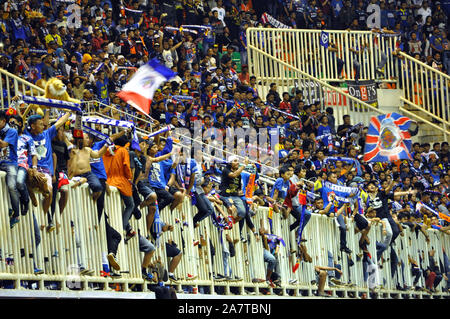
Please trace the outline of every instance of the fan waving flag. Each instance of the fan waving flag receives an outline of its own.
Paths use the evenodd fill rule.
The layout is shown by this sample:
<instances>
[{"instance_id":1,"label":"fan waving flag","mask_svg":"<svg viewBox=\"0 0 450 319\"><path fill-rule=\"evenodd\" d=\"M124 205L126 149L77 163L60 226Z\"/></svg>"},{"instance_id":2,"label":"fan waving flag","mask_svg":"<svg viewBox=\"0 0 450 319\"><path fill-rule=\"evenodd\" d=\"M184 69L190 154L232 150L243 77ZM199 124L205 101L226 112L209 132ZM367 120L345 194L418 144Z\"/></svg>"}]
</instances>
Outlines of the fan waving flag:
<instances>
[{"instance_id":1,"label":"fan waving flag","mask_svg":"<svg viewBox=\"0 0 450 319\"><path fill-rule=\"evenodd\" d=\"M412 160L412 157L410 153L412 143L411 140L411 135L408 129L413 121L407 117L404 116L397 113L391 113L384 115L380 115L376 117L372 117L370 123L366 139L364 157L364 161L369 162L389 162L397 160Z\"/></svg>"},{"instance_id":2,"label":"fan waving flag","mask_svg":"<svg viewBox=\"0 0 450 319\"><path fill-rule=\"evenodd\" d=\"M150 107L154 93L162 83L169 80L174 77L176 73L160 64L158 60L154 59L140 67L137 71L117 95L123 100L144 114L148 115L150 111Z\"/></svg>"}]
</instances>

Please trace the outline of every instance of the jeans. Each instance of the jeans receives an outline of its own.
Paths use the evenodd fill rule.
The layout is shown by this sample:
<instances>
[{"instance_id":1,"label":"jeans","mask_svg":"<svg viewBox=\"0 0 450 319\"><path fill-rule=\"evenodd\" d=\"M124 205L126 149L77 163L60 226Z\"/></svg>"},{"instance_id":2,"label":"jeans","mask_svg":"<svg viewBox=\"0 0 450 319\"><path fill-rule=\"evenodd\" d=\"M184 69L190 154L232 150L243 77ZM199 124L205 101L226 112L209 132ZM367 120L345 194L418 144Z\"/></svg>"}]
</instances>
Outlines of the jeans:
<instances>
[{"instance_id":1,"label":"jeans","mask_svg":"<svg viewBox=\"0 0 450 319\"><path fill-rule=\"evenodd\" d=\"M346 237L346 227L344 217L341 213L339 216L337 216L335 220L339 227L340 235L340 248L344 248L347 246Z\"/></svg>"},{"instance_id":2,"label":"jeans","mask_svg":"<svg viewBox=\"0 0 450 319\"><path fill-rule=\"evenodd\" d=\"M105 198L106 188L106 180L104 179L99 179L100 184L102 185L102 189L101 194L98 198L97 201L97 207L98 219L100 222L104 207Z\"/></svg>"},{"instance_id":3,"label":"jeans","mask_svg":"<svg viewBox=\"0 0 450 319\"><path fill-rule=\"evenodd\" d=\"M229 252L224 252L223 250L222 254L223 258L224 274L225 277L233 275L232 274L232 270L229 262L230 254Z\"/></svg>"},{"instance_id":4,"label":"jeans","mask_svg":"<svg viewBox=\"0 0 450 319\"><path fill-rule=\"evenodd\" d=\"M265 249L263 254L264 262L268 262L267 269L272 271L275 270L275 269L277 265L277 260L269 251Z\"/></svg>"},{"instance_id":5,"label":"jeans","mask_svg":"<svg viewBox=\"0 0 450 319\"><path fill-rule=\"evenodd\" d=\"M23 167L19 166L18 168L17 177L17 189L19 193L20 200L21 206L21 213L22 215L26 215L28 211L30 198L29 199L29 195L26 183L27 174L27 170Z\"/></svg>"},{"instance_id":6,"label":"jeans","mask_svg":"<svg viewBox=\"0 0 450 319\"><path fill-rule=\"evenodd\" d=\"M224 196L225 200L231 199L233 201L233 205L236 207L238 216L242 218L244 218L245 217L247 212L245 207L244 202L242 198L238 196L231 196L229 197L225 197Z\"/></svg>"},{"instance_id":7,"label":"jeans","mask_svg":"<svg viewBox=\"0 0 450 319\"><path fill-rule=\"evenodd\" d=\"M199 194L195 194L196 198L196 202L195 206L197 207L198 211L198 212L193 218L193 223L195 224L201 221L214 213L214 209L210 201L205 194Z\"/></svg>"},{"instance_id":8,"label":"jeans","mask_svg":"<svg viewBox=\"0 0 450 319\"><path fill-rule=\"evenodd\" d=\"M341 265L339 264L335 264L334 261L333 255L329 250L328 253L328 267L337 267L335 268L341 269ZM333 278L340 279L341 275L338 271L334 270L336 271L329 270L328 273L329 278Z\"/></svg>"},{"instance_id":9,"label":"jeans","mask_svg":"<svg viewBox=\"0 0 450 319\"><path fill-rule=\"evenodd\" d=\"M387 249L391 242L393 234L390 222L389 222L388 218L383 218L382 221L384 222L386 229L386 235L381 243L376 242L377 252L377 262L381 257L382 253Z\"/></svg>"},{"instance_id":10,"label":"jeans","mask_svg":"<svg viewBox=\"0 0 450 319\"><path fill-rule=\"evenodd\" d=\"M241 66L249 64L248 63L248 55L247 50L244 50L240 52L241 60Z\"/></svg>"},{"instance_id":11,"label":"jeans","mask_svg":"<svg viewBox=\"0 0 450 319\"><path fill-rule=\"evenodd\" d=\"M361 66L360 62L355 59L353 62L353 66L355 70L355 81L359 81L360 76L360 72Z\"/></svg>"},{"instance_id":12,"label":"jeans","mask_svg":"<svg viewBox=\"0 0 450 319\"><path fill-rule=\"evenodd\" d=\"M125 207L124 211L123 212L123 229L127 231L131 231L131 226L129 223L129 221L132 215L132 213L134 209L134 202L132 197L130 196L125 196L121 194L121 197L124 203Z\"/></svg>"},{"instance_id":13,"label":"jeans","mask_svg":"<svg viewBox=\"0 0 450 319\"><path fill-rule=\"evenodd\" d=\"M291 213L296 220L293 224L290 225L290 231L294 230L297 227L301 227L299 228L300 240L303 230L309 221L311 217L311 213L309 210L305 209L303 214L302 215L303 208L302 210L302 206L294 206L291 212Z\"/></svg>"},{"instance_id":14,"label":"jeans","mask_svg":"<svg viewBox=\"0 0 450 319\"><path fill-rule=\"evenodd\" d=\"M20 213L20 202L19 193L17 187L17 179L18 169L17 165L13 164L1 163L0 166L0 171L6 171L6 182L9 193L10 199L11 204L13 212L13 217L18 217Z\"/></svg>"},{"instance_id":15,"label":"jeans","mask_svg":"<svg viewBox=\"0 0 450 319\"><path fill-rule=\"evenodd\" d=\"M338 79L340 75L341 76L343 68L345 64L345 63L342 59L338 58L336 58L337 64L337 69L338 75L337 73Z\"/></svg>"},{"instance_id":16,"label":"jeans","mask_svg":"<svg viewBox=\"0 0 450 319\"><path fill-rule=\"evenodd\" d=\"M381 58L376 68L379 69L381 69L386 65L387 61L387 57L385 53L383 52L381 52Z\"/></svg>"}]
</instances>

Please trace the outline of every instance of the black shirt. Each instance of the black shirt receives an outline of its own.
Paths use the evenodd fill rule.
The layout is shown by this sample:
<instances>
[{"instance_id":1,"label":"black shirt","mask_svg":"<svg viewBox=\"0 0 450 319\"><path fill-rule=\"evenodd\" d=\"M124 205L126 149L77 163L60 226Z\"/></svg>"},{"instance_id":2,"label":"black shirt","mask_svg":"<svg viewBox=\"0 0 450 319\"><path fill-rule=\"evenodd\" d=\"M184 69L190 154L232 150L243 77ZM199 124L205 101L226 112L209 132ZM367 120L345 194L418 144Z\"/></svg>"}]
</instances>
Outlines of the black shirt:
<instances>
[{"instance_id":1,"label":"black shirt","mask_svg":"<svg viewBox=\"0 0 450 319\"><path fill-rule=\"evenodd\" d=\"M393 195L391 194L387 194L383 191L378 191L376 198L372 199L369 194L369 207L375 208L376 212L376 217L381 218L379 219L388 218L390 215L388 203L388 199L394 200L393 199Z\"/></svg>"},{"instance_id":2,"label":"black shirt","mask_svg":"<svg viewBox=\"0 0 450 319\"><path fill-rule=\"evenodd\" d=\"M68 148L65 142L64 142L56 140L52 141L52 149L54 154L55 152L57 159L56 168L56 172L67 172L67 162L69 159L69 153Z\"/></svg>"},{"instance_id":3,"label":"black shirt","mask_svg":"<svg viewBox=\"0 0 450 319\"><path fill-rule=\"evenodd\" d=\"M345 135L347 131L346 130L343 134L341 131L341 130L346 129L348 129L352 127L352 125L348 124L342 124L340 125L339 125L337 130L337 134L342 137L345 136Z\"/></svg>"},{"instance_id":4,"label":"black shirt","mask_svg":"<svg viewBox=\"0 0 450 319\"><path fill-rule=\"evenodd\" d=\"M234 178L229 177L229 174L233 172L231 170L228 166L222 171L222 175L220 187L220 191L221 195L226 197L229 196L239 196L242 189L241 177L240 175Z\"/></svg>"}]
</instances>

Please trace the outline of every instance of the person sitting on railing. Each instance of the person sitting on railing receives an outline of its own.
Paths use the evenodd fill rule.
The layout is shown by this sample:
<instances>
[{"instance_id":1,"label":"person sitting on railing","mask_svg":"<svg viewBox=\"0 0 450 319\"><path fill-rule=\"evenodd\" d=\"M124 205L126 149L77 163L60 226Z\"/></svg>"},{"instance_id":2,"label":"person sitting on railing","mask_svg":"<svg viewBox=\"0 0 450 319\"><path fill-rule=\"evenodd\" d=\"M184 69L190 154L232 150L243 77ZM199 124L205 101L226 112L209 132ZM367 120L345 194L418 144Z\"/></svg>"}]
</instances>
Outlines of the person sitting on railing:
<instances>
[{"instance_id":1,"label":"person sitting on railing","mask_svg":"<svg viewBox=\"0 0 450 319\"><path fill-rule=\"evenodd\" d=\"M322 181L320 177L316 183L314 189L316 192L320 192L323 200L327 202L327 204L331 204L331 212L336 213L336 220L339 226L340 236L340 250L348 254L351 254L351 250L347 246L347 242L346 235L347 227L345 219L343 213L339 213L338 209L341 209L337 206L338 204L342 209L343 205L339 205L335 198L335 197L330 198L329 199L330 195L334 195L334 192L332 191L328 194L322 186ZM331 171L328 171L327 176L327 181L332 184L337 185L343 186L342 182L338 181L337 174Z\"/></svg>"},{"instance_id":2,"label":"person sitting on railing","mask_svg":"<svg viewBox=\"0 0 450 319\"><path fill-rule=\"evenodd\" d=\"M242 190L242 181L241 174L248 163L248 158L246 158L243 165L239 167L238 157L233 155L228 160L226 167L222 171L221 182L219 187L220 191L221 200L227 202L226 206L235 206L237 210L237 216L235 219L235 223L243 219L247 220L247 225L257 237L258 235L254 226L249 217L246 216L250 214L246 207L246 203L244 199L244 193ZM241 240L245 241L245 239L241 236Z\"/></svg>"},{"instance_id":3,"label":"person sitting on railing","mask_svg":"<svg viewBox=\"0 0 450 319\"><path fill-rule=\"evenodd\" d=\"M52 231L55 227L51 218L49 211L52 202L53 190L53 186L52 188L54 169L52 144L51 142L57 134L57 130L66 123L70 116L70 112L68 112L57 120L51 127L44 131L44 119L47 123L48 121L50 111L47 111L44 118L39 115L33 115L28 118L28 125L25 134L32 138L38 154L37 170L46 176L49 192L48 196L44 197L42 208L45 214L47 214L48 222L47 231Z\"/></svg>"},{"instance_id":4,"label":"person sitting on railing","mask_svg":"<svg viewBox=\"0 0 450 319\"><path fill-rule=\"evenodd\" d=\"M9 125L7 116L5 111L1 110L0 113L0 170L6 172L6 186L7 184L12 209L9 213L10 217L10 224L11 228L19 221L20 209L20 198L17 186L17 181L18 169L17 165L18 159L17 153L18 149L18 142L19 138L17 129Z\"/></svg>"},{"instance_id":5,"label":"person sitting on railing","mask_svg":"<svg viewBox=\"0 0 450 319\"><path fill-rule=\"evenodd\" d=\"M306 167L298 165L300 166L295 167L294 172L296 179L292 176L289 181L289 187L285 198L284 203L289 209L291 215L295 218L295 222L290 225L289 230L292 231L298 227L300 227L298 232L297 241L307 241L302 238L303 230L309 221L311 217L311 211L306 208L306 193L302 194L299 192L306 192L307 189L304 181L303 180L306 176ZM296 183L295 180L299 180Z\"/></svg>"},{"instance_id":6,"label":"person sitting on railing","mask_svg":"<svg viewBox=\"0 0 450 319\"><path fill-rule=\"evenodd\" d=\"M62 127L58 128L56 137L52 141L52 148L54 156L55 162L54 164L55 170L53 178L54 179L53 186L54 191L52 201L51 208L52 220L55 213L56 206L56 202L57 190L60 194L59 205L59 210L60 214L62 214L67 204L68 198L68 188L62 186L69 185L68 174L68 168L67 163L69 159L69 152L67 144L65 142L65 126L60 126Z\"/></svg>"},{"instance_id":7,"label":"person sitting on railing","mask_svg":"<svg viewBox=\"0 0 450 319\"><path fill-rule=\"evenodd\" d=\"M264 248L263 254L264 262L268 263L267 264L266 277L266 282L269 287L273 288L277 287L281 287L281 280L280 276L276 271L279 263L277 258L279 247L279 239L274 237L271 233L264 228L262 222L259 230L259 234L262 239L263 250Z\"/></svg>"},{"instance_id":8,"label":"person sitting on railing","mask_svg":"<svg viewBox=\"0 0 450 319\"><path fill-rule=\"evenodd\" d=\"M273 210L277 213L281 213L285 219L289 216L289 212L287 208L283 204L285 201L290 184L289 181L293 174L292 170L289 169L287 165L280 168L279 173L280 177L276 180L274 185L268 198L270 202L271 202L273 206Z\"/></svg>"},{"instance_id":9,"label":"person sitting on railing","mask_svg":"<svg viewBox=\"0 0 450 319\"><path fill-rule=\"evenodd\" d=\"M132 188L131 183L132 177L130 165L130 159L127 147L126 146L129 142L128 136L122 136L115 141L115 145L114 156L109 152L104 151L103 160L107 177L107 183L108 185L117 187L120 193L121 198L125 206L122 215L122 221L123 229L126 233L126 241L132 238L137 234L133 230L129 222L134 208L134 202L132 196Z\"/></svg>"},{"instance_id":10,"label":"person sitting on railing","mask_svg":"<svg viewBox=\"0 0 450 319\"><path fill-rule=\"evenodd\" d=\"M167 142L159 141L159 136L156 136L154 141L151 141L148 152L149 157L147 158L149 167L149 185L157 194L159 210L161 211L170 204L170 210L172 211L182 203L183 198L183 193L174 187L169 185L169 182L174 183L175 171L173 167L173 161L170 159L172 154L172 137L168 138Z\"/></svg>"},{"instance_id":11,"label":"person sitting on railing","mask_svg":"<svg viewBox=\"0 0 450 319\"><path fill-rule=\"evenodd\" d=\"M97 200L97 206L98 220L100 221L104 210L105 194L106 192L110 193L109 186L106 182L107 180L107 176L102 157L97 158L91 158L90 161L91 172L97 177L102 187L101 193ZM108 223L108 216L105 212L105 221L106 237L108 253L107 258L112 268L118 271L120 270L120 266L117 261L116 257L118 246L121 240L121 235ZM85 147L89 147L94 151L99 151L106 145L106 141L97 141L94 135L90 134L86 134ZM115 134L111 135L111 140L114 141L126 133L125 129Z\"/></svg>"}]
</instances>

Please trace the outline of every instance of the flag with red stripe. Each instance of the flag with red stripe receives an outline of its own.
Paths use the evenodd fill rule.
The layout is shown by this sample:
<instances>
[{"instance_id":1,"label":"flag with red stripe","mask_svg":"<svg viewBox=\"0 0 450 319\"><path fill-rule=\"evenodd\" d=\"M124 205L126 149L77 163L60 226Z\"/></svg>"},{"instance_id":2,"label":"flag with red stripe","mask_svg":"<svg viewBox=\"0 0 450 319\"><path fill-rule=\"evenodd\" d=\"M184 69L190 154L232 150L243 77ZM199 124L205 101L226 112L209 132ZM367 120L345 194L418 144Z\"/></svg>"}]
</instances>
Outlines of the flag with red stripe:
<instances>
[{"instance_id":1,"label":"flag with red stripe","mask_svg":"<svg viewBox=\"0 0 450 319\"><path fill-rule=\"evenodd\" d=\"M157 59L153 59L146 64L140 67L137 71L117 95L123 100L127 102L127 103L146 115L149 115L151 103L155 92L161 85L162 83L167 81L174 77L176 73L162 65L161 65Z\"/></svg>"},{"instance_id":2,"label":"flag with red stripe","mask_svg":"<svg viewBox=\"0 0 450 319\"><path fill-rule=\"evenodd\" d=\"M370 123L366 139L364 155L364 161L369 162L391 162L397 160L412 160L410 152L412 144L411 135L408 130L412 122L409 118L397 113L390 113L385 115L380 115L376 117L372 117Z\"/></svg>"}]
</instances>

